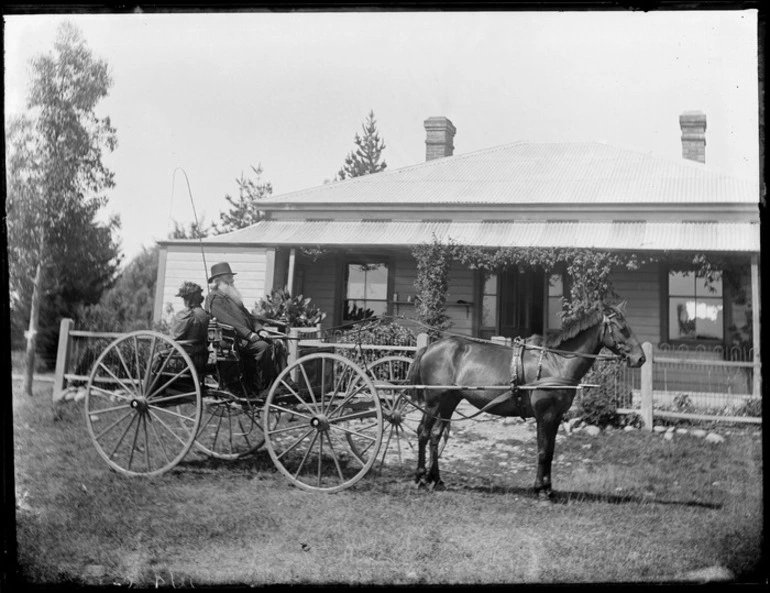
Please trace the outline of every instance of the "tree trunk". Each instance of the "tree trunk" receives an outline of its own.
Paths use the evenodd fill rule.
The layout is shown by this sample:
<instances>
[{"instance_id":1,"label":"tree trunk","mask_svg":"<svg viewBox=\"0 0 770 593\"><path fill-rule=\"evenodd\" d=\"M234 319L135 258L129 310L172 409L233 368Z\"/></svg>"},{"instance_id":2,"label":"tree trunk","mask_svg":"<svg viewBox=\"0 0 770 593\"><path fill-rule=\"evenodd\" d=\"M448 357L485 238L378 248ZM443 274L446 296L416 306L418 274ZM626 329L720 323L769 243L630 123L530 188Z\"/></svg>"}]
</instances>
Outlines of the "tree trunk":
<instances>
[{"instance_id":1,"label":"tree trunk","mask_svg":"<svg viewBox=\"0 0 770 593\"><path fill-rule=\"evenodd\" d=\"M41 260L37 265L33 287L30 315L29 329L27 333L27 343L25 361L25 370L23 386L23 391L27 396L32 396L33 379L36 357L37 336L39 321L40 301L40 297L42 290L42 284L43 266Z\"/></svg>"}]
</instances>

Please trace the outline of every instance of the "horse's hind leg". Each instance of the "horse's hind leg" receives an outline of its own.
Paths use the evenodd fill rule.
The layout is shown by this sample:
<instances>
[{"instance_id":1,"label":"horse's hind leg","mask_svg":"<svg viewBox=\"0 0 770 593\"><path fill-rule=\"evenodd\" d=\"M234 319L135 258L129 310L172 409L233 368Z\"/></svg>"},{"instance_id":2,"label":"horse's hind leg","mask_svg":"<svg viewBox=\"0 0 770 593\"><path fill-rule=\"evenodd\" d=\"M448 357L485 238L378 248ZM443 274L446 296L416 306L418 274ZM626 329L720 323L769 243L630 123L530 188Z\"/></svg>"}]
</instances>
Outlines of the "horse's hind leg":
<instances>
[{"instance_id":1,"label":"horse's hind leg","mask_svg":"<svg viewBox=\"0 0 770 593\"><path fill-rule=\"evenodd\" d=\"M427 486L426 453L426 447L431 437L433 427L436 422L439 407L437 399L436 401L426 404L422 417L417 430L418 436L418 459L417 468L415 474L415 481L420 487Z\"/></svg>"},{"instance_id":2,"label":"horse's hind leg","mask_svg":"<svg viewBox=\"0 0 770 593\"><path fill-rule=\"evenodd\" d=\"M440 477L439 468L439 444L445 430L448 430L449 423L456 408L462 398L458 393L449 392L445 394L444 398L440 401L437 411L438 419L434 422L432 430L430 432L430 467L427 474L427 479L428 483L432 483L434 490L442 490L446 487Z\"/></svg>"}]
</instances>

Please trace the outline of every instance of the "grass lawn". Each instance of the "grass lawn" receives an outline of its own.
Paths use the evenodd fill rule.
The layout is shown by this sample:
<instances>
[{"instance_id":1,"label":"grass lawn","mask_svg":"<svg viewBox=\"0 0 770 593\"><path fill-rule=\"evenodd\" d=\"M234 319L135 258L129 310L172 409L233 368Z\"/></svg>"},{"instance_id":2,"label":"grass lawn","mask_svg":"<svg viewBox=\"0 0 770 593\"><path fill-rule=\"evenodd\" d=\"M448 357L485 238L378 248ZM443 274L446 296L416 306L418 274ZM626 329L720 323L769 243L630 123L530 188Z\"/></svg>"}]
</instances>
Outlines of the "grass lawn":
<instances>
[{"instance_id":1,"label":"grass lawn","mask_svg":"<svg viewBox=\"0 0 770 593\"><path fill-rule=\"evenodd\" d=\"M38 384L33 398L22 396L19 382L14 382L13 409L18 578L28 585L101 585L186 587L229 584L320 583L369 584L659 582L678 580L691 571L717 566L729 570L741 582L759 582L763 532L761 439L759 429L732 428L722 444L712 445L689 435L667 441L655 433L608 431L594 438L578 433L560 439L553 472L556 502L540 503L530 493L535 471L534 441L520 444L530 471L501 472L499 454L472 462L445 462L447 491L434 493L417 490L410 480L414 467L387 467L380 476L366 478L347 491L329 495L304 492L292 486L274 467L264 450L238 462L210 460L192 452L175 469L157 478L127 478L108 469L89 440L82 415L82 403L68 403L56 414L51 407L51 384Z\"/></svg>"}]
</instances>

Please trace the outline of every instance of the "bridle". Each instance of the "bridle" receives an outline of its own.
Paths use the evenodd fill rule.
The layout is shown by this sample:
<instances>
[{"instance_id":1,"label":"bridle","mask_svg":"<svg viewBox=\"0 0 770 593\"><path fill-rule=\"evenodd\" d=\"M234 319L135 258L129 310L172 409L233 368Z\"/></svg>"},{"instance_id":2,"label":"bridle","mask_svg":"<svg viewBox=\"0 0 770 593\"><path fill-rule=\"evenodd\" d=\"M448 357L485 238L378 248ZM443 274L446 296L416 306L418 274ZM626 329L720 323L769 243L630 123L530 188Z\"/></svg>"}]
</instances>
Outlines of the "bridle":
<instances>
[{"instance_id":1,"label":"bridle","mask_svg":"<svg viewBox=\"0 0 770 593\"><path fill-rule=\"evenodd\" d=\"M630 348L626 343L620 344L614 335L612 328L613 323L618 324L612 321L619 314L614 311L608 314L605 312L602 324L603 326L601 340L605 347L606 347L614 352L620 352L619 356L622 358L627 358ZM606 340L608 333L612 342L610 345Z\"/></svg>"}]
</instances>

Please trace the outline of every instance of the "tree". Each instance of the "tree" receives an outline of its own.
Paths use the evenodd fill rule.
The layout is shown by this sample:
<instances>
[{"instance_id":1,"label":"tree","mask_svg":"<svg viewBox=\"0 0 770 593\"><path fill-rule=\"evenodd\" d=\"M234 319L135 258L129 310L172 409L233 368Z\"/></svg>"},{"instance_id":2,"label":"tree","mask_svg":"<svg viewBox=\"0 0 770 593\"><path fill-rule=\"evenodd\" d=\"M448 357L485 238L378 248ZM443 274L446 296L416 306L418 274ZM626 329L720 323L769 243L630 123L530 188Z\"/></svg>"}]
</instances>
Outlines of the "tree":
<instances>
[{"instance_id":1,"label":"tree","mask_svg":"<svg viewBox=\"0 0 770 593\"><path fill-rule=\"evenodd\" d=\"M169 236L170 239L194 239L206 237L213 231L215 230L215 224L207 224L204 216L198 221L193 221L187 226L175 220L173 221L174 227Z\"/></svg>"},{"instance_id":2,"label":"tree","mask_svg":"<svg viewBox=\"0 0 770 593\"><path fill-rule=\"evenodd\" d=\"M52 334L58 331L55 316L80 302L92 303L97 301L104 289L112 285L120 262L119 248L113 234L119 227L119 219L113 217L105 224L96 223L96 216L106 201L105 190L114 186L114 175L102 162L103 150L113 151L117 144L116 134L108 117L98 118L94 108L107 94L112 83L106 62L94 58L76 26L65 22L59 28L52 52L32 59L32 81L26 113L10 121L7 128L7 212L10 294L14 315L29 315L24 391L31 396L39 328L43 328L49 348Z\"/></svg>"},{"instance_id":3,"label":"tree","mask_svg":"<svg viewBox=\"0 0 770 593\"><path fill-rule=\"evenodd\" d=\"M157 279L159 248L155 245L149 249L145 248L128 263L113 286L104 292L99 302L93 305L81 305L75 316L77 328L94 331L104 331L125 332L141 329L148 329L152 327L154 302Z\"/></svg>"},{"instance_id":4,"label":"tree","mask_svg":"<svg viewBox=\"0 0 770 593\"><path fill-rule=\"evenodd\" d=\"M345 159L345 163L336 176L336 180L341 180L379 172L386 169L387 165L385 161L380 162L382 152L386 146L384 141L380 139L372 109L368 116L362 125L363 137L356 133L354 140L357 148L349 153Z\"/></svg>"},{"instance_id":5,"label":"tree","mask_svg":"<svg viewBox=\"0 0 770 593\"><path fill-rule=\"evenodd\" d=\"M272 184L267 181L262 181L261 176L263 171L260 163L257 167L252 166L251 168L255 175L255 179L246 178L242 173L240 178L236 180L240 192L237 200L228 194L224 197L230 205L229 211L220 213L220 222L216 229L220 233L229 232L252 225L262 219L262 214L258 206L258 201L272 194Z\"/></svg>"}]
</instances>

